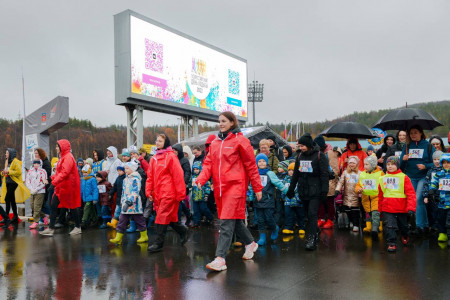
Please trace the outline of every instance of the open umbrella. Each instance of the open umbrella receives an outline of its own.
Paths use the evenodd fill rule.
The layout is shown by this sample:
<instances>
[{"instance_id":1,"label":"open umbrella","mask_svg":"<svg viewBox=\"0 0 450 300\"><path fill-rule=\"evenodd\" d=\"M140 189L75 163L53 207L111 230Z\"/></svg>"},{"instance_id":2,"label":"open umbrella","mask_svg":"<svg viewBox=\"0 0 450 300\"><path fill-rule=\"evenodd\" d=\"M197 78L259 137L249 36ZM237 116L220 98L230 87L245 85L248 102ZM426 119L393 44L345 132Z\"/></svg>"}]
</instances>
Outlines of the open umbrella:
<instances>
[{"instance_id":1,"label":"open umbrella","mask_svg":"<svg viewBox=\"0 0 450 300\"><path fill-rule=\"evenodd\" d=\"M443 125L431 114L421 109L415 108L400 108L402 109L397 109L390 112L385 115L373 126L385 130L406 130L410 128L415 125L419 125L422 129L427 130L431 130L435 128Z\"/></svg>"},{"instance_id":2,"label":"open umbrella","mask_svg":"<svg viewBox=\"0 0 450 300\"><path fill-rule=\"evenodd\" d=\"M335 124L321 132L321 134L328 137L349 138L377 138L379 137L377 133L368 127L362 124L355 122L340 122Z\"/></svg>"}]
</instances>

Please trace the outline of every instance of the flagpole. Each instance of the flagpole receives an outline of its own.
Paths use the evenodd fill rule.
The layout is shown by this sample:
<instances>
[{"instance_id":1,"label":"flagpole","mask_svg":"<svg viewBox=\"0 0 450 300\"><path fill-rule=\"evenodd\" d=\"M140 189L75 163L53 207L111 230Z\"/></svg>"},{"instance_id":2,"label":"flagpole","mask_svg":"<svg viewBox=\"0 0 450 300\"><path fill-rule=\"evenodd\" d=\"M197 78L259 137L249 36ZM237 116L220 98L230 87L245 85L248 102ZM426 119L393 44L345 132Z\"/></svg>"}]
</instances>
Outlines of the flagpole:
<instances>
[{"instance_id":1,"label":"flagpole","mask_svg":"<svg viewBox=\"0 0 450 300\"><path fill-rule=\"evenodd\" d=\"M25 100L24 83L23 68L22 70L22 83L23 101L23 123L22 142L22 180L25 181L25 151L26 147L25 142L25 119L26 115L25 104Z\"/></svg>"}]
</instances>

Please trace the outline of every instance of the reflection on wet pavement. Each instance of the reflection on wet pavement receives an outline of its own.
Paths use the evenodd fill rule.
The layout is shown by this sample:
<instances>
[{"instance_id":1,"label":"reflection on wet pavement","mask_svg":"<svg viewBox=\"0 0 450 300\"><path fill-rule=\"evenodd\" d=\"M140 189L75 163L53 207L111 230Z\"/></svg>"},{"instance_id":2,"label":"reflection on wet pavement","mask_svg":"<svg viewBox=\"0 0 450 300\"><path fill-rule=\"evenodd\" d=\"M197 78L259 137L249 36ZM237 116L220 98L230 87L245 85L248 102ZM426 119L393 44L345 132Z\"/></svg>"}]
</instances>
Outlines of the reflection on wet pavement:
<instances>
[{"instance_id":1,"label":"reflection on wet pavement","mask_svg":"<svg viewBox=\"0 0 450 300\"><path fill-rule=\"evenodd\" d=\"M114 236L114 231L90 229L77 236L69 236L67 229L61 229L52 237L40 237L36 231L29 231L23 223L16 228L0 231L0 299L240 299L245 298L256 299L347 298L384 299L388 298L415 299L436 297L440 299L450 298L450 288L448 284L449 255L445 245L442 250L433 237L417 239L407 248L399 247L397 254L387 254L380 234L380 241L373 241L370 237L348 232L325 230L320 235L321 241L317 252L304 252L304 240L297 235L280 237L277 242L260 248L252 261L242 261L243 249L231 249L227 258L228 270L220 273L209 272L205 266L214 256L218 233L211 228L204 228L192 231L190 240L184 247L178 246L178 239L171 231L167 234L164 252L149 255L146 250L147 244L137 246L138 233L126 235L123 245L117 248L107 241Z\"/></svg>"}]
</instances>

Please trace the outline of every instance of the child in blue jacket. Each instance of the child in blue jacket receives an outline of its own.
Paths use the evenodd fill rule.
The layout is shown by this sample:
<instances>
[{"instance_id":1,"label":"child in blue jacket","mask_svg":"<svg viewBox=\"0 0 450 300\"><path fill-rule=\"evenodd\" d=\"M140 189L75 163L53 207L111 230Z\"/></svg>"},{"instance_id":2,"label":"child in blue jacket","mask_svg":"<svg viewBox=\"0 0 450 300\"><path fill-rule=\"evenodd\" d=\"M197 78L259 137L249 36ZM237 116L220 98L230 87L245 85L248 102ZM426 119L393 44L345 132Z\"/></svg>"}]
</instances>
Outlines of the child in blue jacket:
<instances>
[{"instance_id":1,"label":"child in blue jacket","mask_svg":"<svg viewBox=\"0 0 450 300\"><path fill-rule=\"evenodd\" d=\"M288 190L278 178L274 172L267 168L269 161L265 154L257 154L256 160L263 187L261 201L254 201L254 207L257 213L258 223L258 229L261 234L257 243L261 246L266 244L266 226L272 231L271 240L274 241L278 238L279 227L276 225L274 217L275 201L274 195L277 187L283 194Z\"/></svg>"},{"instance_id":2,"label":"child in blue jacket","mask_svg":"<svg viewBox=\"0 0 450 300\"><path fill-rule=\"evenodd\" d=\"M441 167L442 165L442 170L436 173L436 175L432 178L430 186L430 190L428 192L428 198L436 198L438 202L438 227L439 233L438 242L446 242L447 240L447 245L450 246L450 239L449 241L450 233L450 153L446 153L441 155L440 162Z\"/></svg>"},{"instance_id":3,"label":"child in blue jacket","mask_svg":"<svg viewBox=\"0 0 450 300\"><path fill-rule=\"evenodd\" d=\"M87 164L82 168L81 189L81 197L84 203L85 203L83 213L82 221L81 226L84 230L86 228L91 224L96 224L98 220L95 205L98 202L99 194L97 186L97 182L89 164Z\"/></svg>"},{"instance_id":4,"label":"child in blue jacket","mask_svg":"<svg viewBox=\"0 0 450 300\"><path fill-rule=\"evenodd\" d=\"M202 169L201 162L197 161L193 163L192 182L192 195L194 214L194 218L193 216L194 222L192 227L196 228L200 226L200 222L203 216L207 217L206 218L208 223L212 222L214 217L208 208L207 204L208 198L211 192L211 189L209 181L199 189L195 182L200 173Z\"/></svg>"},{"instance_id":5,"label":"child in blue jacket","mask_svg":"<svg viewBox=\"0 0 450 300\"><path fill-rule=\"evenodd\" d=\"M305 214L303 205L296 189L294 198L289 198L285 195L283 196L284 200L286 221L285 222L285 226L283 230L283 234L292 234L294 233L293 229L296 222L299 227L299 235L304 238L305 232ZM288 189L294 172L295 163L291 163L288 167L288 173L283 182L284 186Z\"/></svg>"},{"instance_id":6,"label":"child in blue jacket","mask_svg":"<svg viewBox=\"0 0 450 300\"><path fill-rule=\"evenodd\" d=\"M430 189L430 185L433 178L437 173L442 170L442 166L440 164L440 158L443 153L442 151L436 151L432 154L434 166L428 170L425 181L422 194L426 205L429 224L432 230L438 230L437 218L438 210L438 199L433 198L428 199L428 192Z\"/></svg>"}]
</instances>

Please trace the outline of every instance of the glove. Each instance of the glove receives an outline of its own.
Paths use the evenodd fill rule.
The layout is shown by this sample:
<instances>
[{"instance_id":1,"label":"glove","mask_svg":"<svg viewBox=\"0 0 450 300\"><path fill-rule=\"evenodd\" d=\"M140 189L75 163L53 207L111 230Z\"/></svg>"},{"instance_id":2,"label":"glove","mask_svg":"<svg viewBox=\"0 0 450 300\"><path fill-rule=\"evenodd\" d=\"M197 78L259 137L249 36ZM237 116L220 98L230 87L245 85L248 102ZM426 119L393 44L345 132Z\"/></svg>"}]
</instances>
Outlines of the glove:
<instances>
[{"instance_id":1,"label":"glove","mask_svg":"<svg viewBox=\"0 0 450 300\"><path fill-rule=\"evenodd\" d=\"M290 190L286 193L286 197L290 199L292 199L295 195L295 190Z\"/></svg>"},{"instance_id":2,"label":"glove","mask_svg":"<svg viewBox=\"0 0 450 300\"><path fill-rule=\"evenodd\" d=\"M415 213L413 211L409 210L408 213L409 216L412 217L413 217Z\"/></svg>"},{"instance_id":3,"label":"glove","mask_svg":"<svg viewBox=\"0 0 450 300\"><path fill-rule=\"evenodd\" d=\"M340 193L339 191L335 191L334 197L336 198Z\"/></svg>"}]
</instances>

